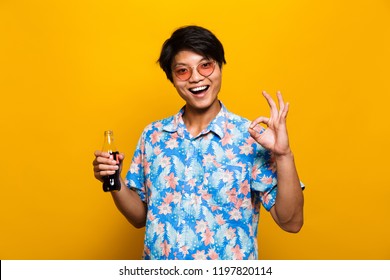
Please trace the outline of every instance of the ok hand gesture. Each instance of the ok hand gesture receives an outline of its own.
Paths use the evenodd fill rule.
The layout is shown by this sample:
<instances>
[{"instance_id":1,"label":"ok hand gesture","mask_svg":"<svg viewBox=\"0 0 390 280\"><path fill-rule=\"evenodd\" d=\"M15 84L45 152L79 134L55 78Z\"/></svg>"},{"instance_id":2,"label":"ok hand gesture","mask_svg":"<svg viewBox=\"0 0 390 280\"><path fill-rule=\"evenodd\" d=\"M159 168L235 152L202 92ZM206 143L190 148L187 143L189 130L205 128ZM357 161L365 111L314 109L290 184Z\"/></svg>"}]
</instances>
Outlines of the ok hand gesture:
<instances>
[{"instance_id":1,"label":"ok hand gesture","mask_svg":"<svg viewBox=\"0 0 390 280\"><path fill-rule=\"evenodd\" d=\"M251 123L249 130L250 135L261 145L265 148L269 150L276 156L280 156L289 155L291 152L288 137L286 123L286 119L289 107L288 103L285 104L282 96L280 92L277 92L277 96L279 104L279 111L276 104L269 94L263 91L263 95L266 99L270 107L270 117L266 117L262 116L259 117ZM259 124L262 123L268 126L266 128L260 127Z\"/></svg>"}]
</instances>

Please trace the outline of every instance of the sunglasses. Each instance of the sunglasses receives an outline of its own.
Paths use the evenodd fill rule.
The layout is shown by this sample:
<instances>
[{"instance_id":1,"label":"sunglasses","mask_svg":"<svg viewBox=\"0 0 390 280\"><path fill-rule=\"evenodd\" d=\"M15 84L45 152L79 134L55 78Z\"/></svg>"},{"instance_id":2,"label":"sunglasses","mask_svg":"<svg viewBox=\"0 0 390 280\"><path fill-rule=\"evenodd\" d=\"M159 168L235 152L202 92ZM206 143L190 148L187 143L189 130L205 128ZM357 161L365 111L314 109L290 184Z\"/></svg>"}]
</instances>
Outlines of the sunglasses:
<instances>
[{"instance_id":1,"label":"sunglasses","mask_svg":"<svg viewBox=\"0 0 390 280\"><path fill-rule=\"evenodd\" d=\"M207 77L211 75L214 71L216 62L214 61L203 61L195 67L192 67L183 65L179 65L174 68L173 71L176 77L180 80L185 81L189 80L193 73L193 69L196 68L197 72L204 77Z\"/></svg>"}]
</instances>

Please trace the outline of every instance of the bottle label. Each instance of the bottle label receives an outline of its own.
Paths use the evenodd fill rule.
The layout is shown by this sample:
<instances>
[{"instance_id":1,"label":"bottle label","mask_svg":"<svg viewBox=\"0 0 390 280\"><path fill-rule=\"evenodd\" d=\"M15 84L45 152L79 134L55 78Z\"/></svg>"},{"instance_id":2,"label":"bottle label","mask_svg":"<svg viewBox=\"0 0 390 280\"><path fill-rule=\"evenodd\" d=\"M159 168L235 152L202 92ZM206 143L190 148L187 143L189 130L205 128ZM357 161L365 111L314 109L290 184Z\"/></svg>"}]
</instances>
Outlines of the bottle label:
<instances>
[{"instance_id":1,"label":"bottle label","mask_svg":"<svg viewBox=\"0 0 390 280\"><path fill-rule=\"evenodd\" d=\"M109 153L113 156L113 160L114 160L117 162L115 163L119 165L120 162L119 161L119 156L118 158L119 152L115 151L117 152L111 152Z\"/></svg>"},{"instance_id":2,"label":"bottle label","mask_svg":"<svg viewBox=\"0 0 390 280\"><path fill-rule=\"evenodd\" d=\"M104 180L103 185L103 189L105 192L112 191L118 191L121 189L120 176L118 169L115 173L116 174L106 176L102 179ZM118 165L120 164L119 157L119 152L115 151L116 152L110 152L111 155Z\"/></svg>"}]
</instances>

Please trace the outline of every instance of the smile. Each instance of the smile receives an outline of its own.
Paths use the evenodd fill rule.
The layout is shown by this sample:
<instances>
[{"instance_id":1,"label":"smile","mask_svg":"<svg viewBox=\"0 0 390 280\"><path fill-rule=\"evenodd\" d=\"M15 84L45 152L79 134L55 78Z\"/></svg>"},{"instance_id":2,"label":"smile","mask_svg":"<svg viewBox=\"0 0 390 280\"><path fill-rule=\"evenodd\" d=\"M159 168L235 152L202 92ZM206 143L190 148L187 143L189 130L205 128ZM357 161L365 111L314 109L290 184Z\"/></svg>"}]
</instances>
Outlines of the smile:
<instances>
[{"instance_id":1,"label":"smile","mask_svg":"<svg viewBox=\"0 0 390 280\"><path fill-rule=\"evenodd\" d=\"M209 86L207 84L206 86L202 86L194 88L189 89L190 92L194 94L199 94L204 92L208 90Z\"/></svg>"}]
</instances>

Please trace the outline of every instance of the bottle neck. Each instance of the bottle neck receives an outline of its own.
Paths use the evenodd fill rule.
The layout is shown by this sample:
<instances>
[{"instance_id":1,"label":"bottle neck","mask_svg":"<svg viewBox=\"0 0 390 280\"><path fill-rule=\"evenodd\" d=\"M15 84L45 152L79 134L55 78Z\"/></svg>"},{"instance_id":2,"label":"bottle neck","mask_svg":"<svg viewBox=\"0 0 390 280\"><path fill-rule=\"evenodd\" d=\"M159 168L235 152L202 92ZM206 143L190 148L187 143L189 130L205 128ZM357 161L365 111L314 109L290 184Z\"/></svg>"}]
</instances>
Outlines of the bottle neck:
<instances>
[{"instance_id":1,"label":"bottle neck","mask_svg":"<svg viewBox=\"0 0 390 280\"><path fill-rule=\"evenodd\" d=\"M106 152L112 153L117 151L116 148L114 144L114 140L113 133L110 131L106 131L105 134L104 142L103 147L103 151Z\"/></svg>"}]
</instances>

